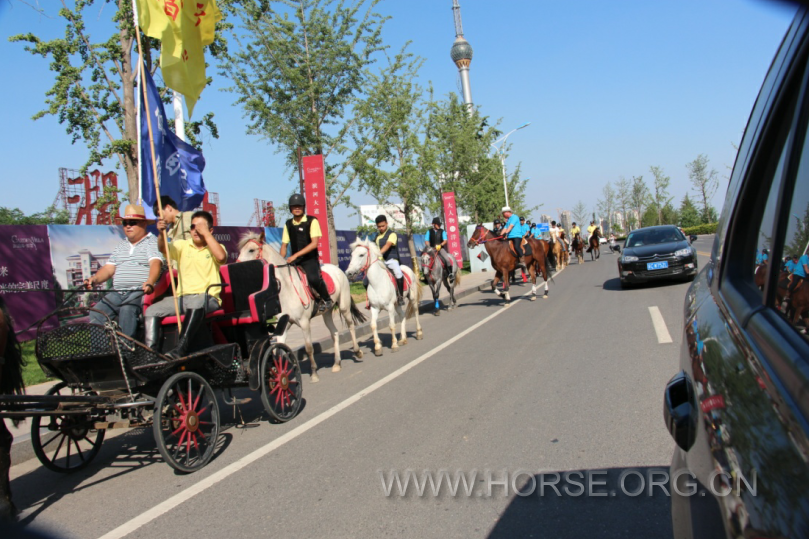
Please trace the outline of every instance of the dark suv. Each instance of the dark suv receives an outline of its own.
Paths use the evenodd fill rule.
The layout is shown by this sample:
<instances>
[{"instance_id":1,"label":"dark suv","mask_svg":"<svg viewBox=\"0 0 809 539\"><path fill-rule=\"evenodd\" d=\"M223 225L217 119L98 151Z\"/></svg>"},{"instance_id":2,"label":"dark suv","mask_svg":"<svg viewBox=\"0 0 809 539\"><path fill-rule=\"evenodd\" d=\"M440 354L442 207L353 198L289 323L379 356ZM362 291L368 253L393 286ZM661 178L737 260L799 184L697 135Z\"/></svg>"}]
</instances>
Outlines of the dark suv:
<instances>
[{"instance_id":1,"label":"dark suv","mask_svg":"<svg viewBox=\"0 0 809 539\"><path fill-rule=\"evenodd\" d=\"M809 537L809 341L806 334L809 321L809 280L795 291L786 292L791 277L783 261L806 253L809 238L809 17L803 8L797 14L778 51L755 104L736 159L710 259L686 293L681 370L666 386L664 409L665 422L677 445L671 467L672 517L675 537ZM769 259L762 262L763 249L768 249Z\"/></svg>"}]
</instances>

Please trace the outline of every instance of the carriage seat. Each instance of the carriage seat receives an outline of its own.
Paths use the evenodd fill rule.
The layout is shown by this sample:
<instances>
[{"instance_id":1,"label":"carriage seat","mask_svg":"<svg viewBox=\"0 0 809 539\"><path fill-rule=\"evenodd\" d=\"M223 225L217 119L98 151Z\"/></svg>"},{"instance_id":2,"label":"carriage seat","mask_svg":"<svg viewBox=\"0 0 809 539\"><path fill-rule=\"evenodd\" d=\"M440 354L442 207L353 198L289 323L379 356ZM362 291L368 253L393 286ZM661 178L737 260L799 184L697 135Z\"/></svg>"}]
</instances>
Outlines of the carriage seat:
<instances>
[{"instance_id":1,"label":"carriage seat","mask_svg":"<svg viewBox=\"0 0 809 539\"><path fill-rule=\"evenodd\" d=\"M278 299L278 289L275 283L274 268L262 260L250 261L223 265L218 268L223 285L220 290L221 308L206 315L218 327L230 327L245 324L264 322L280 312L280 303ZM165 292L170 289L169 275L167 271L155 287L154 293L145 295L143 303L144 312L151 305ZM163 318L162 325L177 325L176 315ZM180 317L183 322L184 312Z\"/></svg>"}]
</instances>

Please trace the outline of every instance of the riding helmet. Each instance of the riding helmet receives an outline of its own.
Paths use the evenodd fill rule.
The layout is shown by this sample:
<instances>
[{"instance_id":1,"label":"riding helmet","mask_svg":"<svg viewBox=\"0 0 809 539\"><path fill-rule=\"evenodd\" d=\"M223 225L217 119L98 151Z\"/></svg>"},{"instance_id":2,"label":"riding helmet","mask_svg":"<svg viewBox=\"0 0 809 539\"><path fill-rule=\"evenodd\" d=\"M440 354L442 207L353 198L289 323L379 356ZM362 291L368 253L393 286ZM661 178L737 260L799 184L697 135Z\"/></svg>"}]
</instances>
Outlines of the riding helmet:
<instances>
[{"instance_id":1,"label":"riding helmet","mask_svg":"<svg viewBox=\"0 0 809 539\"><path fill-rule=\"evenodd\" d=\"M304 196L298 193L296 193L291 196L289 200L289 204L288 204L290 208L294 206L305 206L305 200Z\"/></svg>"},{"instance_id":2,"label":"riding helmet","mask_svg":"<svg viewBox=\"0 0 809 539\"><path fill-rule=\"evenodd\" d=\"M433 221L432 219L432 224L435 225L439 225L439 227L442 223L441 224L441 219L438 217L434 217Z\"/></svg>"}]
</instances>

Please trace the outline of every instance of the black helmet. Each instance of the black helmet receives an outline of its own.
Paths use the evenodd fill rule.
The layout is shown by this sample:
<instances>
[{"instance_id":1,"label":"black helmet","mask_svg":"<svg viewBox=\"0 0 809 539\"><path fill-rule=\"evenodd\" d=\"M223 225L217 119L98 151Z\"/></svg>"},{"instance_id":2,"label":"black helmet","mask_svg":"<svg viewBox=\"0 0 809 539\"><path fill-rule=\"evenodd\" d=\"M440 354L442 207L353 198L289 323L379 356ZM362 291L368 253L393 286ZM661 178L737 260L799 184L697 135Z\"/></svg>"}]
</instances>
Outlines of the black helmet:
<instances>
[{"instance_id":1,"label":"black helmet","mask_svg":"<svg viewBox=\"0 0 809 539\"><path fill-rule=\"evenodd\" d=\"M296 193L290 197L289 202L289 207L296 206L304 206L305 208L305 199L303 195Z\"/></svg>"},{"instance_id":2,"label":"black helmet","mask_svg":"<svg viewBox=\"0 0 809 539\"><path fill-rule=\"evenodd\" d=\"M433 221L432 219L432 224L435 225L441 225L441 219L438 217L434 217Z\"/></svg>"},{"instance_id":3,"label":"black helmet","mask_svg":"<svg viewBox=\"0 0 809 539\"><path fill-rule=\"evenodd\" d=\"M493 224L501 224L501 223L500 219L495 219L493 222Z\"/></svg>"}]
</instances>

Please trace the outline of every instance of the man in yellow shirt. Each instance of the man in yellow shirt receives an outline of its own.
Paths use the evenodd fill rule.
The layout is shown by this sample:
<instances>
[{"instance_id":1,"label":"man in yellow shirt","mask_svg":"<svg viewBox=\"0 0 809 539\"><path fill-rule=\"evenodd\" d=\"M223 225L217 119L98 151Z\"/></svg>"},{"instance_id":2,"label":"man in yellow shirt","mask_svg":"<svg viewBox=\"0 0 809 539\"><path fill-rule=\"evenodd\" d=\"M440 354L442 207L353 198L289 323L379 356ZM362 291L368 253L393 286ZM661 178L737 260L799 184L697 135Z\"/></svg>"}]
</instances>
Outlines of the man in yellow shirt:
<instances>
[{"instance_id":1,"label":"man in yellow shirt","mask_svg":"<svg viewBox=\"0 0 809 539\"><path fill-rule=\"evenodd\" d=\"M581 230L579 226L578 227L575 221L574 223L573 221L570 235L571 241L570 241L572 249L572 245L574 239L575 240L577 234L579 234L580 236ZM581 237L580 240L581 242Z\"/></svg>"},{"instance_id":2,"label":"man in yellow shirt","mask_svg":"<svg viewBox=\"0 0 809 539\"><path fill-rule=\"evenodd\" d=\"M387 267L393 272L397 282L397 298L399 305L404 305L405 301L403 296L404 286L404 275L400 267L400 261L397 244L398 240L397 234L393 230L388 227L387 218L383 215L378 215L375 221L377 227L378 233L375 241L382 254L382 258Z\"/></svg>"},{"instance_id":3,"label":"man in yellow shirt","mask_svg":"<svg viewBox=\"0 0 809 539\"><path fill-rule=\"evenodd\" d=\"M221 304L220 295L220 287L216 286L207 291L210 285L222 283L218 268L228 260L225 248L213 236L213 219L210 213L203 211L196 211L192 216L190 229L191 241L178 239L166 245L161 231L167 228L166 220L158 220L157 227L161 232L158 241L158 245L161 252L170 254L171 259L177 261L179 273L179 283L176 291L181 312L186 314L176 348L166 355L177 359L185 356L191 339L204 321L206 313L216 311ZM159 331L162 318L175 314L173 297L167 297L147 308L145 326L145 344L159 352Z\"/></svg>"},{"instance_id":4,"label":"man in yellow shirt","mask_svg":"<svg viewBox=\"0 0 809 539\"><path fill-rule=\"evenodd\" d=\"M593 233L597 227L595 223L595 221L591 221L590 226L589 225L587 229L588 233L588 239L589 241L589 237L592 236Z\"/></svg>"},{"instance_id":5,"label":"man in yellow shirt","mask_svg":"<svg viewBox=\"0 0 809 539\"><path fill-rule=\"evenodd\" d=\"M300 194L293 194L289 200L289 208L294 217L286 221L283 231L280 254L286 258L287 263L299 265L305 271L310 288L319 295L320 301L317 311L321 312L332 309L334 305L321 274L318 249L318 241L323 236L317 217L305 215L305 198ZM290 246L290 256L287 257L287 246Z\"/></svg>"}]
</instances>

